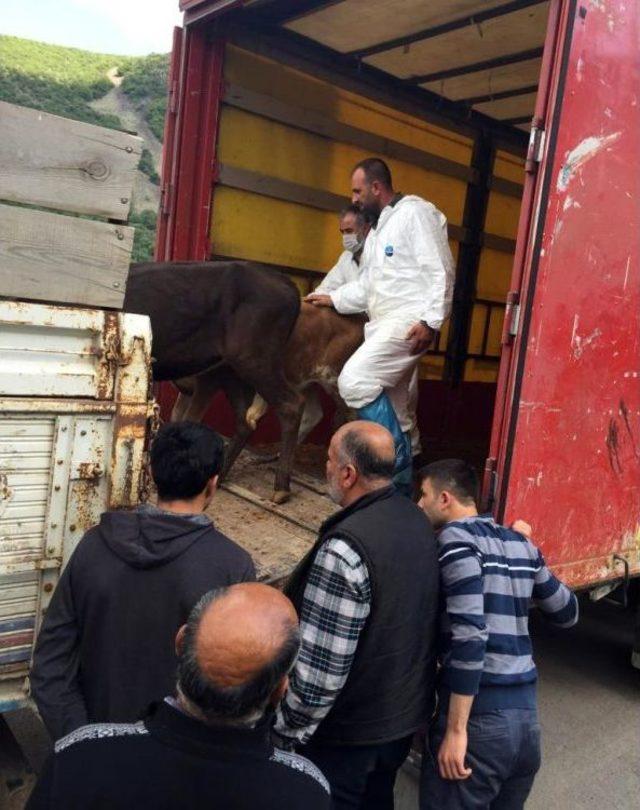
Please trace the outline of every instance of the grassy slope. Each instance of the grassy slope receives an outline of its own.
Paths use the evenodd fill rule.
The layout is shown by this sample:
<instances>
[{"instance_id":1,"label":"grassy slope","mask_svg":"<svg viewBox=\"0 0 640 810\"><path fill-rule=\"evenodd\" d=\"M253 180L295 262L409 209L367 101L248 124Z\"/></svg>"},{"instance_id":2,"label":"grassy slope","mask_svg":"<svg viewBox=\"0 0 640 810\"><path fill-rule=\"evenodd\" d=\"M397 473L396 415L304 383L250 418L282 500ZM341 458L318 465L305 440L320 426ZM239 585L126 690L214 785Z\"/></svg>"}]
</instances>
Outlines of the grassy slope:
<instances>
[{"instance_id":1,"label":"grassy slope","mask_svg":"<svg viewBox=\"0 0 640 810\"><path fill-rule=\"evenodd\" d=\"M122 89L139 108L153 132L160 141L163 137L164 121L166 109L166 92L167 76L169 65L169 55L153 54L148 56L133 59L124 74Z\"/></svg>"},{"instance_id":2,"label":"grassy slope","mask_svg":"<svg viewBox=\"0 0 640 810\"><path fill-rule=\"evenodd\" d=\"M119 129L123 125L117 116L98 112L89 107L90 102L105 95L113 86L106 74L114 68L124 77L122 88L139 109L158 138L162 139L164 118L168 56L154 54L147 57L124 57L115 55L101 54L0 35L0 99L80 121ZM137 228L133 257L135 261L148 260L152 255L155 230L155 211L133 211L129 222ZM140 169L155 182L159 179L149 153L145 150Z\"/></svg>"},{"instance_id":3,"label":"grassy slope","mask_svg":"<svg viewBox=\"0 0 640 810\"><path fill-rule=\"evenodd\" d=\"M105 116L96 112L89 106L89 102L104 95L113 86L105 74L114 67L122 71L129 67L130 58L88 52L72 48L67 48L6 36L0 36L0 99L6 101L86 122L118 128L121 121L115 116Z\"/></svg>"}]
</instances>

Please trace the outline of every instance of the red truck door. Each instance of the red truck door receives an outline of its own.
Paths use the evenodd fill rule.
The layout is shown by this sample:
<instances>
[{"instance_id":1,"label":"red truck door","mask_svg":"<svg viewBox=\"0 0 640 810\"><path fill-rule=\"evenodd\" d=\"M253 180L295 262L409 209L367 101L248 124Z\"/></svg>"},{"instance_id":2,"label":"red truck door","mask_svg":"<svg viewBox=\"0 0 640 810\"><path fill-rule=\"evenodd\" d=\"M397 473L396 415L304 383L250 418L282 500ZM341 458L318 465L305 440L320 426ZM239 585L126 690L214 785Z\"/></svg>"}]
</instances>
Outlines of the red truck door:
<instances>
[{"instance_id":1,"label":"red truck door","mask_svg":"<svg viewBox=\"0 0 640 810\"><path fill-rule=\"evenodd\" d=\"M487 478L493 484L494 506L499 519L523 518L530 522L549 564L573 586L584 586L640 572L640 5L623 0L573 0L567 3L553 3L538 100L537 121L542 132L533 132L529 156L530 177L525 190L508 315Z\"/></svg>"}]
</instances>

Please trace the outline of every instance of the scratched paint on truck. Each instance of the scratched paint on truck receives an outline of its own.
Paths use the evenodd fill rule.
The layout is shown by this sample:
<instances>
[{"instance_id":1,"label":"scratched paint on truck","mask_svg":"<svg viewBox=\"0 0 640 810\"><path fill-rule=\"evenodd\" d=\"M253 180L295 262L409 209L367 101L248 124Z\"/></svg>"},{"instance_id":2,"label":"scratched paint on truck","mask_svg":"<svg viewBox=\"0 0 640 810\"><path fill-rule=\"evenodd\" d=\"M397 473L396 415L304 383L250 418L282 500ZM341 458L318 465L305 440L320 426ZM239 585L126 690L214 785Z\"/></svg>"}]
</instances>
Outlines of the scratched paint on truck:
<instances>
[{"instance_id":1,"label":"scratched paint on truck","mask_svg":"<svg viewBox=\"0 0 640 810\"><path fill-rule=\"evenodd\" d=\"M24 685L35 636L62 569L85 531L97 523L105 509L132 506L139 501L147 426L150 410L150 325L146 316L16 302L0 303L0 712L25 699Z\"/></svg>"},{"instance_id":2,"label":"scratched paint on truck","mask_svg":"<svg viewBox=\"0 0 640 810\"><path fill-rule=\"evenodd\" d=\"M613 555L625 558L632 572L640 573L640 174L637 167L640 161L640 7L625 0L577 4L564 84L557 139L548 131L548 156L545 169L548 197L542 200L538 227L542 229L539 253L531 261L537 272L521 339L520 391L516 385L513 417L516 422L505 507L507 521L519 515L539 529L537 537L550 564L574 586L623 576L625 564Z\"/></svg>"}]
</instances>

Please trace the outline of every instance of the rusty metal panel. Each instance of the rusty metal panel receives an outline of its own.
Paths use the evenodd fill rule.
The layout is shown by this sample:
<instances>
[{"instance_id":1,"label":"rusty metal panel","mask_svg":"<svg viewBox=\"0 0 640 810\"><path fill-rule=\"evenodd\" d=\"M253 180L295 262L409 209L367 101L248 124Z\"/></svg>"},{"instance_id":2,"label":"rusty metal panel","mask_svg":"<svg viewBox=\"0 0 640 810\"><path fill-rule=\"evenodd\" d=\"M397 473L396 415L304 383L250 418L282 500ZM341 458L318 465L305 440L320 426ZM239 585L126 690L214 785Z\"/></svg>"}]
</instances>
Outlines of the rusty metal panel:
<instances>
[{"instance_id":1,"label":"rusty metal panel","mask_svg":"<svg viewBox=\"0 0 640 810\"><path fill-rule=\"evenodd\" d=\"M14 707L25 699L24 682L28 669L34 639L63 567L86 530L97 523L104 510L137 504L144 470L147 424L154 407L150 397L151 337L149 318L144 316L27 304L5 305L1 312L0 351L12 368L0 367L0 522L0 711Z\"/></svg>"},{"instance_id":2,"label":"rusty metal panel","mask_svg":"<svg viewBox=\"0 0 640 810\"><path fill-rule=\"evenodd\" d=\"M89 397L99 399L111 399L113 395L115 373L117 366L118 322L117 313L50 305L33 304L20 301L0 301L0 395L47 397Z\"/></svg>"},{"instance_id":3,"label":"rusty metal panel","mask_svg":"<svg viewBox=\"0 0 640 810\"><path fill-rule=\"evenodd\" d=\"M56 417L52 415L32 417L28 414L3 414L0 423L0 677L23 677L30 660L37 618L37 609L40 586L40 566L45 560L45 545L48 527L53 525L53 533L61 538L60 518L64 516L64 504L61 515L57 513L55 504L50 503L51 477L59 469L56 479L66 489L62 466L55 463L61 449L56 446L60 435ZM48 562L56 567L60 565L60 558L49 557Z\"/></svg>"},{"instance_id":4,"label":"rusty metal panel","mask_svg":"<svg viewBox=\"0 0 640 810\"><path fill-rule=\"evenodd\" d=\"M640 574L640 242L638 199L640 195L640 131L637 106L640 83L640 6L623 0L564 6L565 30L558 49L549 113L540 124L547 131L532 154L532 164L542 156L518 320L512 320L516 355L509 372L511 408L507 438L498 456L502 504L507 522L517 516L529 520L550 564L574 586L588 586L625 576L627 565L631 574Z\"/></svg>"}]
</instances>

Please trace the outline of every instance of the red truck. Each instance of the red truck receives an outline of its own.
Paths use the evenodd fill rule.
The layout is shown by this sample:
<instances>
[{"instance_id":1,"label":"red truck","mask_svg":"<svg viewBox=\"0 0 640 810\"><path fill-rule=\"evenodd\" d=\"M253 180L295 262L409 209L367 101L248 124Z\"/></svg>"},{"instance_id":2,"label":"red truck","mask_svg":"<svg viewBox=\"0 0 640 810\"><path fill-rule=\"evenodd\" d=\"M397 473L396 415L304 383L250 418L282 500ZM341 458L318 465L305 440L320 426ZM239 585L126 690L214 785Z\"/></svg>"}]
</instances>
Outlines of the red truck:
<instances>
[{"instance_id":1,"label":"red truck","mask_svg":"<svg viewBox=\"0 0 640 810\"><path fill-rule=\"evenodd\" d=\"M387 158L401 190L423 194L446 212L458 271L453 316L421 370L421 425L427 455L466 455L484 461L484 498L499 519L527 518L551 566L568 584L600 596L640 575L640 5L626 0L404 1L400 4L369 0L365 16L356 1L286 3L279 0L182 0L184 28L176 29L165 142L162 209L157 242L157 259L247 258L288 266L304 292L330 267L338 246L333 214L348 193L349 168L368 153Z\"/></svg>"}]
</instances>

